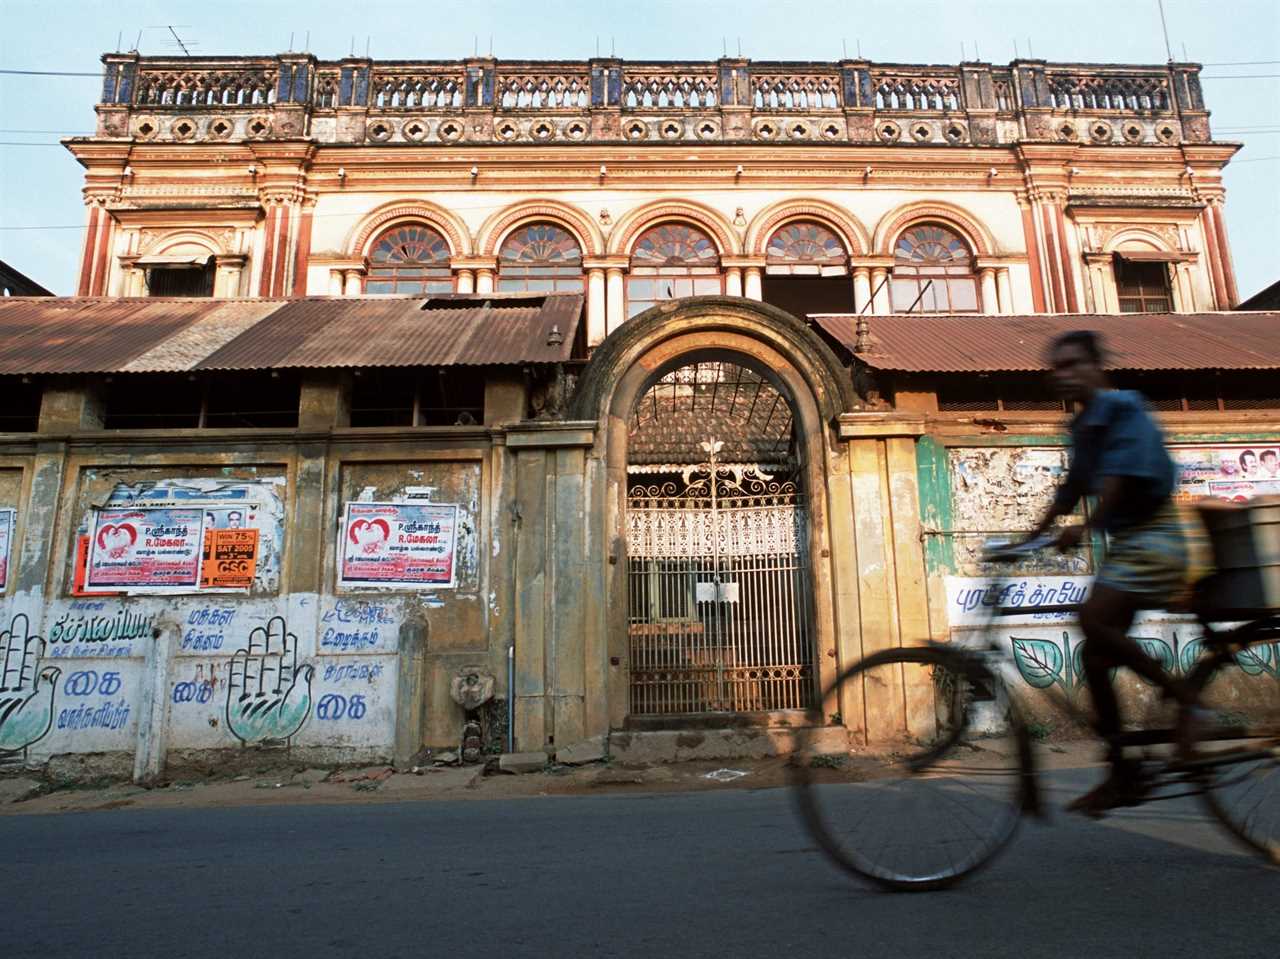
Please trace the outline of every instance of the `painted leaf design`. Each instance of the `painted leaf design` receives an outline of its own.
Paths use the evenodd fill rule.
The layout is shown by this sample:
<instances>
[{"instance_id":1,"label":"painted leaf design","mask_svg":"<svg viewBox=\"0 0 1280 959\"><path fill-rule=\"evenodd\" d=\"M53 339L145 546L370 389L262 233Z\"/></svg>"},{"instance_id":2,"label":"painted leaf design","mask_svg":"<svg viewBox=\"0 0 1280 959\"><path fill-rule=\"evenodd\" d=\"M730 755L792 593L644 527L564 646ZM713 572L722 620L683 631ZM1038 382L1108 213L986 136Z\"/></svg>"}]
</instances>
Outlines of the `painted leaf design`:
<instances>
[{"instance_id":1,"label":"painted leaf design","mask_svg":"<svg viewBox=\"0 0 1280 959\"><path fill-rule=\"evenodd\" d=\"M1071 658L1072 666L1071 684L1077 688L1087 685L1087 678L1083 662L1083 658L1086 641L1078 641L1073 649ZM1113 667L1108 670L1109 681L1113 683L1119 671L1118 667Z\"/></svg>"},{"instance_id":2,"label":"painted leaf design","mask_svg":"<svg viewBox=\"0 0 1280 959\"><path fill-rule=\"evenodd\" d=\"M1166 674L1172 675L1174 669L1175 659L1171 645L1163 639L1142 637L1134 637L1138 644L1146 654L1157 661Z\"/></svg>"},{"instance_id":3,"label":"painted leaf design","mask_svg":"<svg viewBox=\"0 0 1280 959\"><path fill-rule=\"evenodd\" d=\"M1184 675L1190 675L1204 651L1204 639L1197 638L1189 641L1180 648L1178 656L1181 670Z\"/></svg>"},{"instance_id":4,"label":"painted leaf design","mask_svg":"<svg viewBox=\"0 0 1280 959\"><path fill-rule=\"evenodd\" d=\"M1259 676L1265 673L1275 673L1276 669L1272 664L1274 653L1273 644L1259 644L1242 650L1235 655L1236 662L1247 675L1254 676Z\"/></svg>"},{"instance_id":5,"label":"painted leaf design","mask_svg":"<svg viewBox=\"0 0 1280 959\"><path fill-rule=\"evenodd\" d=\"M1034 688L1042 689L1047 688L1056 682L1066 687L1062 674L1064 662L1062 652L1054 641L1039 639L1025 639L1010 637L1015 663L1023 679Z\"/></svg>"}]
</instances>

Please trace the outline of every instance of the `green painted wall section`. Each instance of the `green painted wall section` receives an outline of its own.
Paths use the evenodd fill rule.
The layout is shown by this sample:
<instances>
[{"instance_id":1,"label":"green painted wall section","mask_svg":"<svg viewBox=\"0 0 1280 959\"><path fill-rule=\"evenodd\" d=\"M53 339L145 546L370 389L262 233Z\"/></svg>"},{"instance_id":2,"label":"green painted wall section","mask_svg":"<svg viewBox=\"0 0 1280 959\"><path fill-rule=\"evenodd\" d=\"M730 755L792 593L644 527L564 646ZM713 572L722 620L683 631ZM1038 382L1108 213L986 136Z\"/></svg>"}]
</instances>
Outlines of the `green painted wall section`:
<instances>
[{"instance_id":1,"label":"green painted wall section","mask_svg":"<svg viewBox=\"0 0 1280 959\"><path fill-rule=\"evenodd\" d=\"M950 531L952 524L952 506L948 448L930 437L922 436L916 445L918 483L927 573L954 571L954 560L950 537L944 534L930 533L929 530Z\"/></svg>"}]
</instances>

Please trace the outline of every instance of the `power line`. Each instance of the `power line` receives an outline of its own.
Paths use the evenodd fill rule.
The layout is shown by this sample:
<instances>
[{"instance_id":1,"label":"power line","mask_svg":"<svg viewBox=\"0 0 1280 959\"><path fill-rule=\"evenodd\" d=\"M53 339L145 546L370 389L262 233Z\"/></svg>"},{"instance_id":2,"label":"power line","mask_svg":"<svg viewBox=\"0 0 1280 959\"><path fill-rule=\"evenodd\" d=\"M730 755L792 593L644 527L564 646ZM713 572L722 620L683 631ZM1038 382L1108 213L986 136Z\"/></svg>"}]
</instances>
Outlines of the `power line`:
<instances>
[{"instance_id":1,"label":"power line","mask_svg":"<svg viewBox=\"0 0 1280 959\"><path fill-rule=\"evenodd\" d=\"M0 69L0 75L56 76L85 77L102 78L102 72L87 73L83 72L59 71L20 70L10 69Z\"/></svg>"},{"instance_id":2,"label":"power line","mask_svg":"<svg viewBox=\"0 0 1280 959\"><path fill-rule=\"evenodd\" d=\"M1280 78L1280 74L1244 74L1234 75L1227 74L1223 75L1201 75L1201 79L1257 79Z\"/></svg>"},{"instance_id":3,"label":"power line","mask_svg":"<svg viewBox=\"0 0 1280 959\"><path fill-rule=\"evenodd\" d=\"M1246 163L1268 161L1280 159L1280 155L1274 155L1270 156L1248 158L1230 161L1233 163Z\"/></svg>"},{"instance_id":4,"label":"power line","mask_svg":"<svg viewBox=\"0 0 1280 959\"><path fill-rule=\"evenodd\" d=\"M1244 61L1201 63L1202 66L1218 67L1225 66L1244 66L1267 65L1273 65L1280 64L1280 60L1265 60L1263 61Z\"/></svg>"}]
</instances>

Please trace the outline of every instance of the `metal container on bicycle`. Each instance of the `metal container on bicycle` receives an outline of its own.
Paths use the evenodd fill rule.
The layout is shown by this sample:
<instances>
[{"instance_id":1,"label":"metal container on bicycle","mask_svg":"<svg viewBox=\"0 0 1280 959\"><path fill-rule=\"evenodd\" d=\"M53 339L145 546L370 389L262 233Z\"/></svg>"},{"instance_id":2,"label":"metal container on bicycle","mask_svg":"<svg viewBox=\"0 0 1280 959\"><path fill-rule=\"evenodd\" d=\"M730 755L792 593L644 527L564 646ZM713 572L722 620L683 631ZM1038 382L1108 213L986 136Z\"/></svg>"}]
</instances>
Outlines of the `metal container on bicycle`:
<instances>
[{"instance_id":1,"label":"metal container on bicycle","mask_svg":"<svg viewBox=\"0 0 1280 959\"><path fill-rule=\"evenodd\" d=\"M1280 497L1265 497L1244 504L1210 503L1198 504L1197 510L1209 536L1216 571L1201 587L1202 602L1211 610L1238 613L1241 617L1263 615L1280 609Z\"/></svg>"}]
</instances>

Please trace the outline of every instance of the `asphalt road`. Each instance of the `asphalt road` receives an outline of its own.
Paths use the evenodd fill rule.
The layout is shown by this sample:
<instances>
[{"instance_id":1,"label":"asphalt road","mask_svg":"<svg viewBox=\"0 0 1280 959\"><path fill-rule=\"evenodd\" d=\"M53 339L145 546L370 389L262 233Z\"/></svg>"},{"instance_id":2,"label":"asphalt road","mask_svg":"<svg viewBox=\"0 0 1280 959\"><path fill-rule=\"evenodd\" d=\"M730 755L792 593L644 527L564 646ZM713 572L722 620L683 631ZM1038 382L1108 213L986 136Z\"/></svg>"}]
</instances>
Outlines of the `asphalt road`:
<instances>
[{"instance_id":1,"label":"asphalt road","mask_svg":"<svg viewBox=\"0 0 1280 959\"><path fill-rule=\"evenodd\" d=\"M713 793L568 797L514 800L98 812L0 817L0 955L7 957L394 957L648 956L1069 957L1074 959L1276 957L1280 935L1280 870L1269 870L1238 852L1192 800L1177 800L1115 815L1097 824L1057 814L1049 826L1027 823L1003 858L957 890L911 895L882 893L843 877L814 852L783 790L728 790ZM1054 773L1052 797L1056 804L1088 783L1092 773Z\"/></svg>"}]
</instances>

